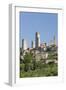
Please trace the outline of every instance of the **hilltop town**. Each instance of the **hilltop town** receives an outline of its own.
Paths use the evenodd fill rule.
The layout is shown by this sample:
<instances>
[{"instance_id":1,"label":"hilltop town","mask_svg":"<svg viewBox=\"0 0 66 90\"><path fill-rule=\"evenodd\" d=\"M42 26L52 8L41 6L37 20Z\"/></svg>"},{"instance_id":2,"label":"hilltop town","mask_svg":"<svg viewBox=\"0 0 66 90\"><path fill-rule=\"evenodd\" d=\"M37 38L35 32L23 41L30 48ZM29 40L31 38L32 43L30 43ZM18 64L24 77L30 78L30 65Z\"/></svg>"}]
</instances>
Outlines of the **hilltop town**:
<instances>
[{"instance_id":1,"label":"hilltop town","mask_svg":"<svg viewBox=\"0 0 66 90\"><path fill-rule=\"evenodd\" d=\"M29 71L34 69L35 71L36 67L40 68L40 64L39 66L40 63L42 67L42 65L52 64L56 64L57 66L58 60L58 49L57 51L58 48L56 44L55 36L53 39L52 44L51 42L48 46L46 42L40 43L40 34L41 33L37 32L35 34L35 41L32 41L31 44L31 48L28 48L27 45L26 40L23 39L22 42L22 48L20 48L20 65L21 65L25 64L23 68L23 66L19 69L22 71L24 69L26 71ZM37 62L37 66L35 65ZM26 65L25 63L26 61ZM28 65L29 64L31 65ZM25 69L26 67L26 70Z\"/></svg>"},{"instance_id":2,"label":"hilltop town","mask_svg":"<svg viewBox=\"0 0 66 90\"><path fill-rule=\"evenodd\" d=\"M40 34L41 33L37 32L36 31L35 40L34 42L33 40L31 46L32 44L32 48L27 48L26 42L23 38L22 43L22 48L20 50L20 59L23 60L24 59L24 55L27 53L31 53L33 55L33 59L34 57L36 61L45 60L46 58L46 63L51 62L55 61L53 62L57 63L57 47L55 39L55 38L54 36L53 42L49 45L47 47L47 43L44 43L40 44ZM50 59L49 61L47 60Z\"/></svg>"}]
</instances>

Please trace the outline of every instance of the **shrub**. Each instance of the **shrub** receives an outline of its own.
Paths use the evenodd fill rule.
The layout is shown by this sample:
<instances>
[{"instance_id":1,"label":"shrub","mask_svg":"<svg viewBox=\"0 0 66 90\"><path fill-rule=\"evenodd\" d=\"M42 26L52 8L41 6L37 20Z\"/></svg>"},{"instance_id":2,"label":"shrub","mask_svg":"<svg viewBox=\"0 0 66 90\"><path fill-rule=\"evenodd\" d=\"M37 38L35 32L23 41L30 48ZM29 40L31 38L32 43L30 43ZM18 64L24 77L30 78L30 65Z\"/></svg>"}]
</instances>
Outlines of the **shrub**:
<instances>
[{"instance_id":1,"label":"shrub","mask_svg":"<svg viewBox=\"0 0 66 90\"><path fill-rule=\"evenodd\" d=\"M32 60L32 55L30 53L26 53L26 55L24 57L24 62L25 66L24 70L27 71L31 69L31 65L30 64Z\"/></svg>"},{"instance_id":2,"label":"shrub","mask_svg":"<svg viewBox=\"0 0 66 90\"><path fill-rule=\"evenodd\" d=\"M36 60L34 58L32 62L33 66L33 70L37 69L36 68Z\"/></svg>"},{"instance_id":3,"label":"shrub","mask_svg":"<svg viewBox=\"0 0 66 90\"><path fill-rule=\"evenodd\" d=\"M24 71L25 65L26 64L20 64L20 70L23 71Z\"/></svg>"}]
</instances>

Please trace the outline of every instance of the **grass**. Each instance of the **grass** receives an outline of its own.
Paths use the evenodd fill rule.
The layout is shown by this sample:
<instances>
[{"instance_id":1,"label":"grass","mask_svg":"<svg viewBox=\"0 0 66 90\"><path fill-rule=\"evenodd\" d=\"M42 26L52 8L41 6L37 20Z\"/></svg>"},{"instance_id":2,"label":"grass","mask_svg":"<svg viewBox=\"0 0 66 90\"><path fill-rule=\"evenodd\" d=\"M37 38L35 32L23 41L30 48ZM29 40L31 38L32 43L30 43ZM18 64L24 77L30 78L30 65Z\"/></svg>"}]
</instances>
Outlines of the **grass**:
<instances>
[{"instance_id":1,"label":"grass","mask_svg":"<svg viewBox=\"0 0 66 90\"><path fill-rule=\"evenodd\" d=\"M53 64L55 63L51 64L45 64L41 66L43 67L39 68L38 68L34 70L30 70L26 72L27 71L21 70L20 71L20 78L27 77L37 77L50 76L57 76L58 74L58 68L57 64Z\"/></svg>"}]
</instances>

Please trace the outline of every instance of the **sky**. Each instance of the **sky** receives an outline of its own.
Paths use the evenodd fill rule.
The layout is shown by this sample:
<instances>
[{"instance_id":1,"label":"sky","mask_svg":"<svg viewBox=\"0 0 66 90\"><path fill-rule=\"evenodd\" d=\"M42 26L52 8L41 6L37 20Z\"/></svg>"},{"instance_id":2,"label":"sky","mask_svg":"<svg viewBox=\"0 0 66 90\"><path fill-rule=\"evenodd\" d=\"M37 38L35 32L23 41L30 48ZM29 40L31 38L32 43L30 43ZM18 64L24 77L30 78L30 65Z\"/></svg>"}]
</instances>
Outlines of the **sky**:
<instances>
[{"instance_id":1,"label":"sky","mask_svg":"<svg viewBox=\"0 0 66 90\"><path fill-rule=\"evenodd\" d=\"M40 41L41 43L46 42L48 45L53 38L55 35L56 40L56 44L57 42L58 38L57 40L58 36L58 17L57 13L44 13L30 12L20 12L20 17L19 21L20 29L20 48L22 45L22 39L25 39L27 41L28 47L31 47L31 42L32 40L35 41L35 34L36 32L40 32Z\"/></svg>"}]
</instances>

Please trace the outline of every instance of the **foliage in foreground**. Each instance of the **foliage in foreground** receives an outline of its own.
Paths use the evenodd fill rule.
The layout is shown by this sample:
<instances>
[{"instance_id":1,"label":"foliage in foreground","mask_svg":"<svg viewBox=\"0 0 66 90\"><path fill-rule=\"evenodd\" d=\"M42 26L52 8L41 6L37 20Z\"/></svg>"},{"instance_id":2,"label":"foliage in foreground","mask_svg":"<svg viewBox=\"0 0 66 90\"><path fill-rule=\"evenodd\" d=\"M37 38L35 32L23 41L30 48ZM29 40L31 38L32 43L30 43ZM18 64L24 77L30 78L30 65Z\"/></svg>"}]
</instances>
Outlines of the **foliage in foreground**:
<instances>
[{"instance_id":1,"label":"foliage in foreground","mask_svg":"<svg viewBox=\"0 0 66 90\"><path fill-rule=\"evenodd\" d=\"M36 61L33 57L31 53L27 53L24 57L24 61L21 63L20 64L20 78L25 77L35 77L48 76L57 76L58 74L58 68L57 64L53 63L52 62L47 64L45 63L43 62L45 61ZM51 57L51 56L50 55L50 57Z\"/></svg>"},{"instance_id":2,"label":"foliage in foreground","mask_svg":"<svg viewBox=\"0 0 66 90\"><path fill-rule=\"evenodd\" d=\"M35 69L36 70L30 70L26 72L27 71L21 70L20 71L20 78L25 77L35 77L48 76L57 76L58 74L58 69L57 64L47 64L43 65L40 69L40 67Z\"/></svg>"}]
</instances>

